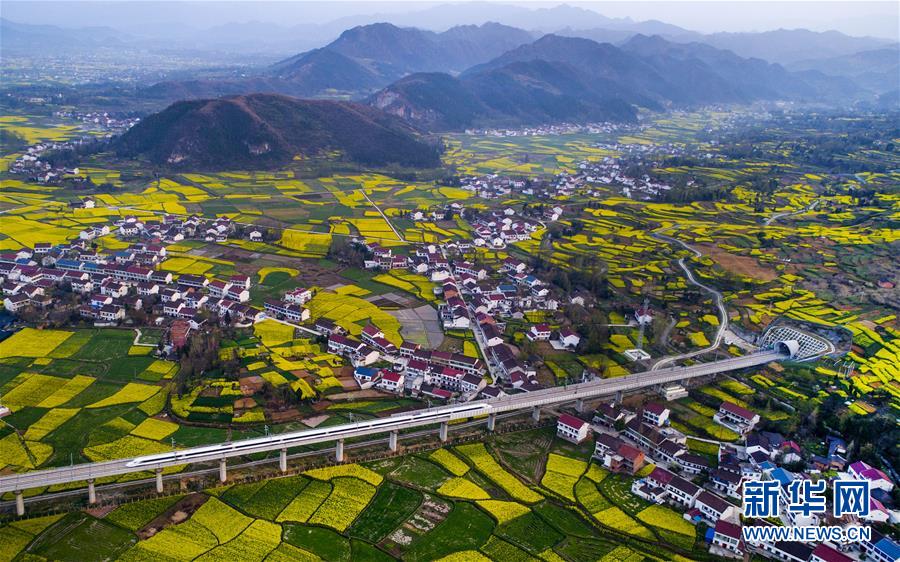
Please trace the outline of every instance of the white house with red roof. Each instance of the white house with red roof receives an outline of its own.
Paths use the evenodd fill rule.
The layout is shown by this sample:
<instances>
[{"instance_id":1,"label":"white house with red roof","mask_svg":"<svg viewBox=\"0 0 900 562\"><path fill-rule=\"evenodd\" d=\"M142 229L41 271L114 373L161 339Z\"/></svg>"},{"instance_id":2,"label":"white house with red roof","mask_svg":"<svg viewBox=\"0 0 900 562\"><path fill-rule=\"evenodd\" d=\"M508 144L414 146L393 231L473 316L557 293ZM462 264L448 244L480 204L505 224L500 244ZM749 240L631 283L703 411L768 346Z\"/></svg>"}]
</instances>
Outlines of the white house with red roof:
<instances>
[{"instance_id":1,"label":"white house with red roof","mask_svg":"<svg viewBox=\"0 0 900 562\"><path fill-rule=\"evenodd\" d=\"M384 338L384 333L375 326L371 324L365 326L360 335L361 335L362 340L370 344L374 344L374 341L379 338Z\"/></svg>"},{"instance_id":2,"label":"white house with red roof","mask_svg":"<svg viewBox=\"0 0 900 562\"><path fill-rule=\"evenodd\" d=\"M284 301L294 304L302 305L312 299L313 295L311 290L306 288L297 288L284 294Z\"/></svg>"},{"instance_id":3,"label":"white house with red roof","mask_svg":"<svg viewBox=\"0 0 900 562\"><path fill-rule=\"evenodd\" d=\"M713 523L722 519L735 522L738 521L738 508L729 502L715 494L707 490L702 490L695 500L694 507L700 510L701 514L708 522Z\"/></svg>"},{"instance_id":4,"label":"white house with red roof","mask_svg":"<svg viewBox=\"0 0 900 562\"><path fill-rule=\"evenodd\" d=\"M525 335L532 341L545 341L549 340L551 334L551 330L549 325L545 323L540 323L542 324L533 325Z\"/></svg>"},{"instance_id":5,"label":"white house with red roof","mask_svg":"<svg viewBox=\"0 0 900 562\"><path fill-rule=\"evenodd\" d=\"M674 474L660 467L655 467L646 478L650 484L657 487L664 488L668 485L675 476Z\"/></svg>"},{"instance_id":6,"label":"white house with red roof","mask_svg":"<svg viewBox=\"0 0 900 562\"><path fill-rule=\"evenodd\" d=\"M239 286L249 290L251 287L251 280L250 276L237 274L230 277L229 282L230 283L235 286Z\"/></svg>"},{"instance_id":7,"label":"white house with red roof","mask_svg":"<svg viewBox=\"0 0 900 562\"><path fill-rule=\"evenodd\" d=\"M759 415L747 409L730 402L726 401L721 404L719 409L713 417L713 421L744 435L750 432L760 420Z\"/></svg>"},{"instance_id":8,"label":"white house with red roof","mask_svg":"<svg viewBox=\"0 0 900 562\"><path fill-rule=\"evenodd\" d=\"M557 429L557 436L574 443L581 443L590 435L590 427L589 423L574 416L567 414L563 414L558 418Z\"/></svg>"},{"instance_id":9,"label":"white house with red roof","mask_svg":"<svg viewBox=\"0 0 900 562\"><path fill-rule=\"evenodd\" d=\"M718 520L715 525L711 543L715 546L739 555L743 554L743 546L741 526L731 522L723 520Z\"/></svg>"},{"instance_id":10,"label":"white house with red roof","mask_svg":"<svg viewBox=\"0 0 900 562\"><path fill-rule=\"evenodd\" d=\"M556 334L556 338L554 341L558 342L558 346L569 349L575 349L580 343L580 336L569 327L562 327Z\"/></svg>"},{"instance_id":11,"label":"white house with red roof","mask_svg":"<svg viewBox=\"0 0 900 562\"><path fill-rule=\"evenodd\" d=\"M386 371L382 371L381 378L376 384L376 387L389 392L399 392L403 390L405 377L401 374L393 371L384 370Z\"/></svg>"},{"instance_id":12,"label":"white house with red roof","mask_svg":"<svg viewBox=\"0 0 900 562\"><path fill-rule=\"evenodd\" d=\"M668 423L670 412L670 410L657 402L652 402L645 405L643 410L642 417L644 422L658 427L662 427Z\"/></svg>"}]
</instances>

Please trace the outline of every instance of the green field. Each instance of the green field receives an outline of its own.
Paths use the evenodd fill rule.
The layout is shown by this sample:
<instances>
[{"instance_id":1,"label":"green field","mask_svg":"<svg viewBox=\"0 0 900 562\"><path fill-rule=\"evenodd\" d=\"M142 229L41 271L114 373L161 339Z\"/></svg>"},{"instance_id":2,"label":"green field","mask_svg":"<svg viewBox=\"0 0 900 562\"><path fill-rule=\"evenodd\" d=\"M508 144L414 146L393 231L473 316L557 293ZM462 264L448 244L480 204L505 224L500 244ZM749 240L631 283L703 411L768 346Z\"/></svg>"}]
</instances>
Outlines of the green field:
<instances>
[{"instance_id":1,"label":"green field","mask_svg":"<svg viewBox=\"0 0 900 562\"><path fill-rule=\"evenodd\" d=\"M0 537L9 535L8 558L26 561L35 555L62 561L118 559L137 560L152 554L179 560L249 548L260 557L283 555L291 559L319 557L325 560L437 560L449 555L468 556L475 552L500 560L516 557L543 557L554 554L582 561L584 552L601 550L612 540L609 528L590 519L576 504L550 499L530 506L515 502L504 490L470 470L474 481L492 493L489 503L451 498L429 490L452 476L436 464L417 456L405 456L370 463L312 470L305 474L234 485L203 492L127 503L96 516L77 511L39 526L40 518L0 526ZM629 543L629 548L646 556L659 556L673 548L689 548L694 538L668 531L643 545ZM139 540L138 536L152 522L165 528L150 539ZM371 501L358 504L361 491L373 485L360 479L378 483ZM504 435L504 443L530 441L529 431ZM654 513L647 521L671 524L662 513ZM496 521L498 509L515 514L500 523ZM187 520L172 520L180 508L188 512ZM339 522L349 514L351 522L346 528ZM559 465L566 457L553 461Z\"/></svg>"}]
</instances>

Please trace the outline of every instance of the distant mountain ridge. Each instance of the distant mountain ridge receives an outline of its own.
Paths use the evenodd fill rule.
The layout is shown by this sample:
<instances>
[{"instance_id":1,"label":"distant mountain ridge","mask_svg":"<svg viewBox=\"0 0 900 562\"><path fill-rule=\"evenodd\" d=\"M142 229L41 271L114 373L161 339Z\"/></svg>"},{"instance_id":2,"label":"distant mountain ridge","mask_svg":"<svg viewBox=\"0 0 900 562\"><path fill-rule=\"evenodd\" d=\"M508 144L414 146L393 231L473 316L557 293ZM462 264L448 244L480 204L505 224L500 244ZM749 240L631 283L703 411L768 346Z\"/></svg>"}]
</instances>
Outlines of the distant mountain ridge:
<instances>
[{"instance_id":1,"label":"distant mountain ridge","mask_svg":"<svg viewBox=\"0 0 900 562\"><path fill-rule=\"evenodd\" d=\"M900 45L895 44L879 49L865 51L834 57L810 59L796 62L787 67L796 72L811 71L821 72L826 75L849 78L861 86L880 94L897 89L900 84Z\"/></svg>"},{"instance_id":2,"label":"distant mountain ridge","mask_svg":"<svg viewBox=\"0 0 900 562\"><path fill-rule=\"evenodd\" d=\"M550 35L511 50L490 61L468 69L457 78L435 73L417 74L403 78L372 96L367 103L425 127L441 129L455 129L477 125L505 125L594 120L630 121L636 117L636 106L656 110L671 106L685 106L715 103L746 103L756 100L801 99L820 99L852 93L854 85L845 80L815 72L798 74L786 71L783 67L757 59L744 59L732 53L698 43L682 44L669 42L660 37L635 36L620 47L583 38Z\"/></svg>"},{"instance_id":3,"label":"distant mountain ridge","mask_svg":"<svg viewBox=\"0 0 900 562\"><path fill-rule=\"evenodd\" d=\"M527 31L493 23L455 27L441 33L412 28L403 28L387 23L376 23L346 30L328 45L287 58L242 80L221 80L221 92L216 91L217 82L173 81L159 83L145 90L145 95L171 101L185 97L205 97L257 92L280 93L293 96L312 97L341 95L355 97L372 92L410 73L434 71L458 73L475 64L489 60L520 44L533 41L534 37Z\"/></svg>"},{"instance_id":4,"label":"distant mountain ridge","mask_svg":"<svg viewBox=\"0 0 900 562\"><path fill-rule=\"evenodd\" d=\"M298 155L313 157L336 151L341 152L348 159L362 164L380 166L392 164L415 167L429 167L439 164L439 152L436 146L427 142L404 122L364 105L322 100L301 100L279 95L254 94L209 100L180 101L144 119L115 141L114 148L122 156L145 156L156 164L177 168L202 169L263 169L285 164Z\"/></svg>"},{"instance_id":5,"label":"distant mountain ridge","mask_svg":"<svg viewBox=\"0 0 900 562\"><path fill-rule=\"evenodd\" d=\"M497 23L455 26L441 33L382 22L352 27L324 46L289 57L267 67L228 69L215 73L137 87L139 101L157 106L178 100L264 93L306 98L367 100L372 105L424 127L457 128L486 123L514 125L567 120L634 120L637 107L654 110L714 103L744 103L760 100L784 100L834 103L873 102L877 94L887 91L898 66L888 47L836 57L794 62L790 68L761 58L747 57L708 44L707 39L733 43L746 50L759 49L759 36L784 44L797 35L814 43L831 40L831 53L868 45L882 45L884 41L803 30L703 35L660 22L609 18L582 8L559 6L545 11L548 27L580 17L584 25L607 25L608 29L599 28L533 37L531 32ZM264 30L266 26L256 23L240 29ZM50 33L55 28L30 31Z\"/></svg>"},{"instance_id":6,"label":"distant mountain ridge","mask_svg":"<svg viewBox=\"0 0 900 562\"><path fill-rule=\"evenodd\" d=\"M460 72L471 66L491 59L514 47L535 39L528 31L489 22L478 26L473 25L453 27L442 33L437 33L414 28L402 28L389 23L379 23L346 29L335 41L316 51L336 53L364 68L374 77L380 77L384 84L413 72L441 71L446 72ZM277 63L274 67L278 77L290 76L295 66L316 64L311 60L317 53L311 52Z\"/></svg>"}]
</instances>

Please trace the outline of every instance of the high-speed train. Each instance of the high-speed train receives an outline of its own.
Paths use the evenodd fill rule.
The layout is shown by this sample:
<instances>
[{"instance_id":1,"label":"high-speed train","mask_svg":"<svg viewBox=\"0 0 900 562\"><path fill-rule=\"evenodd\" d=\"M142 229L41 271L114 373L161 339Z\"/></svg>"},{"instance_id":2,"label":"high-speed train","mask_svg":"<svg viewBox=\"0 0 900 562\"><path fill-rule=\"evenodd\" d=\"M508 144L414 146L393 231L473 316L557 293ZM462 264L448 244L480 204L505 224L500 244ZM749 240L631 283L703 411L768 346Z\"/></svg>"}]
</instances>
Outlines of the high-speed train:
<instances>
[{"instance_id":1,"label":"high-speed train","mask_svg":"<svg viewBox=\"0 0 900 562\"><path fill-rule=\"evenodd\" d=\"M422 410L383 418L330 427L283 434L204 446L135 458L125 465L130 468L146 466L151 467L166 462L187 462L216 459L216 454L229 454L253 450L259 447L271 446L277 448L302 445L311 440L319 440L330 437L337 439L344 437L353 437L356 432L363 430L381 429L388 431L411 422L426 424L430 421L434 422L488 414L493 410L488 402L480 402Z\"/></svg>"}]
</instances>

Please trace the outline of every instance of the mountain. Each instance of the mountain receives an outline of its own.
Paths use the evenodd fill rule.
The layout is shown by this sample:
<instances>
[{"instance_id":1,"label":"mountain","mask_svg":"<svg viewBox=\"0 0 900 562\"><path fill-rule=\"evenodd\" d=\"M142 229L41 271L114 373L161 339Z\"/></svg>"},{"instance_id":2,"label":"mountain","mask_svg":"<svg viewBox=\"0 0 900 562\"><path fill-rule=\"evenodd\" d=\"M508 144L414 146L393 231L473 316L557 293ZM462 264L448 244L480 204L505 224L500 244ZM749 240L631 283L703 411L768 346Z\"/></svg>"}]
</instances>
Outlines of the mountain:
<instances>
[{"instance_id":1,"label":"mountain","mask_svg":"<svg viewBox=\"0 0 900 562\"><path fill-rule=\"evenodd\" d=\"M707 97L707 101L749 101L755 99L773 99L803 95L814 95L815 91L801 80L791 75L783 67L758 59L745 59L729 51L715 48L702 43L675 43L658 36L650 37L638 34L620 46L623 50L641 58L661 73L682 78L679 82L693 89L695 93Z\"/></svg>"},{"instance_id":2,"label":"mountain","mask_svg":"<svg viewBox=\"0 0 900 562\"><path fill-rule=\"evenodd\" d=\"M894 45L880 49L870 50L835 57L821 58L799 61L791 64L787 67L794 71L816 71L826 75L849 78L861 86L869 89L877 93L881 93L896 89L900 81L900 45Z\"/></svg>"},{"instance_id":3,"label":"mountain","mask_svg":"<svg viewBox=\"0 0 900 562\"><path fill-rule=\"evenodd\" d=\"M567 28L623 30L633 33L681 35L691 32L680 27L657 21L635 21L628 17L622 18L607 17L593 10L564 4L548 7L519 6L511 3L496 3L475 1L440 4L419 10L400 13L384 13L352 17L336 20L331 24L342 24L345 28L380 21L392 23L398 26L410 26L434 30L445 29L449 26L463 26L491 21L517 28L538 31L542 34Z\"/></svg>"},{"instance_id":4,"label":"mountain","mask_svg":"<svg viewBox=\"0 0 900 562\"><path fill-rule=\"evenodd\" d=\"M348 70L343 76L349 76L350 67L359 83L356 91L370 89L375 81L380 87L412 72L459 72L471 66L491 59L516 46L532 41L533 37L526 31L494 23L453 27L441 34L414 28L402 28L385 22L351 28L345 31L338 38L321 49L282 61L272 67L276 77L301 82L305 75L314 74L320 78L329 76L336 57L324 58L323 53L341 56L340 66ZM338 87L327 79L315 86L320 89L350 89ZM305 67L304 73L297 73L297 67Z\"/></svg>"},{"instance_id":5,"label":"mountain","mask_svg":"<svg viewBox=\"0 0 900 562\"><path fill-rule=\"evenodd\" d=\"M725 33L716 33L703 36L702 41L714 47L731 51L742 57L751 57L785 65L805 60L842 56L883 47L892 43L888 40L866 37L852 37L836 31L816 32L803 29L765 31L767 32Z\"/></svg>"},{"instance_id":6,"label":"mountain","mask_svg":"<svg viewBox=\"0 0 900 562\"><path fill-rule=\"evenodd\" d=\"M258 169L284 165L298 155L312 157L336 151L355 163L378 166L393 164L415 167L430 167L440 163L437 147L426 142L412 129L402 121L366 106L341 102L297 99L272 94L254 94L209 100L181 101L142 120L113 143L117 153L123 156L147 156L153 163L184 169Z\"/></svg>"},{"instance_id":7,"label":"mountain","mask_svg":"<svg viewBox=\"0 0 900 562\"><path fill-rule=\"evenodd\" d=\"M371 105L429 128L450 129L494 125L512 126L551 122L604 120L626 121L635 119L635 106L656 110L670 106L687 106L716 103L745 103L757 100L838 100L861 93L852 82L815 71L789 72L781 66L758 59L745 59L730 52L699 43L674 43L657 36L636 35L619 47L576 37L564 37L551 34L511 50L488 62L472 67L456 78L444 74L426 73L407 76L375 94L368 101Z\"/></svg>"},{"instance_id":8,"label":"mountain","mask_svg":"<svg viewBox=\"0 0 900 562\"><path fill-rule=\"evenodd\" d=\"M666 66L675 76L680 75L697 89L707 89L705 94L711 97L710 101L727 101L727 97L709 89L713 87L713 82L699 80L697 76L687 76L678 71L676 60L682 63L702 63L706 69L725 83L743 101L783 99L816 99L822 101L839 101L862 94L861 88L852 81L838 77L829 76L817 71L792 72L779 65L755 58L743 58L730 51L716 48L703 43L678 43L666 40L658 36L651 37L637 35L621 46L623 50L638 55L664 73Z\"/></svg>"},{"instance_id":9,"label":"mountain","mask_svg":"<svg viewBox=\"0 0 900 562\"><path fill-rule=\"evenodd\" d=\"M286 60L276 64L273 68L275 77L293 86L293 90L299 94L311 95L328 90L351 92L376 88L384 84L384 77L377 71L345 55L333 50L322 48Z\"/></svg>"},{"instance_id":10,"label":"mountain","mask_svg":"<svg viewBox=\"0 0 900 562\"><path fill-rule=\"evenodd\" d=\"M388 113L431 129L448 130L465 128L489 116L490 111L474 92L469 90L460 80L445 73L416 73L403 78L376 94L368 100L369 104Z\"/></svg>"},{"instance_id":11,"label":"mountain","mask_svg":"<svg viewBox=\"0 0 900 562\"><path fill-rule=\"evenodd\" d=\"M436 70L445 64L445 54L436 39L437 34L414 28L403 28L387 23L378 23L369 25L355 27L344 32L336 40L323 48L371 65L379 70L385 76L392 79L398 78L407 72L418 70Z\"/></svg>"},{"instance_id":12,"label":"mountain","mask_svg":"<svg viewBox=\"0 0 900 562\"><path fill-rule=\"evenodd\" d=\"M372 96L368 101L371 105L430 129L449 130L478 126L514 126L569 121L635 121L636 110L619 96L626 92L606 80L588 79L571 65L543 60L526 60L466 73L458 78L440 73L419 73L408 76Z\"/></svg>"},{"instance_id":13,"label":"mountain","mask_svg":"<svg viewBox=\"0 0 900 562\"><path fill-rule=\"evenodd\" d=\"M627 101L655 109L659 108L657 101L665 98L664 92L671 89L652 66L608 43L597 43L588 39L565 37L549 34L532 43L518 47L486 63L469 69L463 77L498 69L513 62L524 62L539 60L569 65L586 79L596 80L599 87L622 97Z\"/></svg>"},{"instance_id":14,"label":"mountain","mask_svg":"<svg viewBox=\"0 0 900 562\"><path fill-rule=\"evenodd\" d=\"M108 27L63 28L50 25L35 25L14 22L0 17L0 51L9 54L24 54L33 55L37 52L48 53L66 53L86 51L100 47L115 48L129 39L128 35Z\"/></svg>"},{"instance_id":15,"label":"mountain","mask_svg":"<svg viewBox=\"0 0 900 562\"><path fill-rule=\"evenodd\" d=\"M323 47L292 56L241 78L224 78L217 80L172 80L159 83L142 90L142 96L165 101L265 92L304 97L342 97L359 98L411 73L435 71L457 73L471 66L491 59L510 49L534 39L529 32L494 23L453 27L441 33L412 28L403 28L387 23L375 23L346 30L335 40Z\"/></svg>"}]
</instances>

